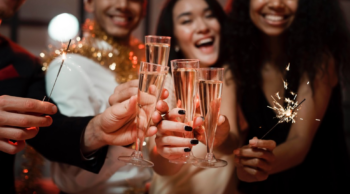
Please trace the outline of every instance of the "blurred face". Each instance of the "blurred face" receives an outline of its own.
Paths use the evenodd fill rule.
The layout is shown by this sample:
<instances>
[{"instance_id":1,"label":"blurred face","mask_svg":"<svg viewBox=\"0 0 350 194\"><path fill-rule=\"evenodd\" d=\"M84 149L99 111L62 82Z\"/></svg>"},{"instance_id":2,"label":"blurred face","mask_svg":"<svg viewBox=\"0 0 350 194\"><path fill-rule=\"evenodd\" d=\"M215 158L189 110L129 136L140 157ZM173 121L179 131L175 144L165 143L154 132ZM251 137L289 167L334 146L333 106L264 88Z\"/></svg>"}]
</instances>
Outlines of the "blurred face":
<instances>
[{"instance_id":1,"label":"blurred face","mask_svg":"<svg viewBox=\"0 0 350 194\"><path fill-rule=\"evenodd\" d=\"M288 29L294 20L295 16L298 6L298 0L250 0L250 17L252 21L255 25L258 28L264 33L269 36L279 36Z\"/></svg>"},{"instance_id":2,"label":"blurred face","mask_svg":"<svg viewBox=\"0 0 350 194\"><path fill-rule=\"evenodd\" d=\"M26 0L0 0L0 19L2 19L12 17L19 8L24 2Z\"/></svg>"},{"instance_id":3,"label":"blurred face","mask_svg":"<svg viewBox=\"0 0 350 194\"><path fill-rule=\"evenodd\" d=\"M176 4L173 11L174 33L176 40L177 44L180 48L181 52L189 59L199 59L202 66L210 66L214 64L218 59L219 55L220 39L220 24L217 19L213 16L212 12L209 8L208 4L203 0L179 0Z\"/></svg>"},{"instance_id":4,"label":"blurred face","mask_svg":"<svg viewBox=\"0 0 350 194\"><path fill-rule=\"evenodd\" d=\"M88 12L92 12L96 21L109 35L114 36L120 38L128 37L131 33L137 26L142 18L143 14L143 4L144 0L85 0L85 7Z\"/></svg>"}]
</instances>

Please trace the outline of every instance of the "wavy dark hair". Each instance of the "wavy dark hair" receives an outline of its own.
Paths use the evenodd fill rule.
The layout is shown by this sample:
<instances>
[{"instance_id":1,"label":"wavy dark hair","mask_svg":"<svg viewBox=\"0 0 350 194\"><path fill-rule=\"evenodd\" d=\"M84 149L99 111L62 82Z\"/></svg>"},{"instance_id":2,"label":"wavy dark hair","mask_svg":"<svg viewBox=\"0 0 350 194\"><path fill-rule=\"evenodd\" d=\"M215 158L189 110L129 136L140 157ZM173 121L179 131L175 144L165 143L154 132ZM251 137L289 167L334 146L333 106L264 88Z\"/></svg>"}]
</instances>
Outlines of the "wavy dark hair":
<instances>
[{"instance_id":1,"label":"wavy dark hair","mask_svg":"<svg viewBox=\"0 0 350 194\"><path fill-rule=\"evenodd\" d=\"M345 74L349 72L350 58L349 33L343 13L337 0L299 0L298 8L295 19L289 29L285 32L286 38L284 43L285 47L284 51L288 60L291 64L291 69L294 69L294 82L298 83L301 76L306 73L312 83L315 78L316 74L319 70L325 72L328 66L325 62L332 57L335 61L335 64L340 80L343 80ZM235 79L241 89L254 87L258 87L261 82L260 68L262 57L260 53L263 48L262 39L262 32L252 23L249 13L250 0L233 0L227 4L226 8L230 22L229 30L230 36L230 53L231 69ZM288 64L278 64L282 73Z\"/></svg>"},{"instance_id":2,"label":"wavy dark hair","mask_svg":"<svg viewBox=\"0 0 350 194\"><path fill-rule=\"evenodd\" d=\"M171 36L171 44L169 58L169 62L174 59L182 59L185 57L181 51L177 52L175 50L176 41L174 33L173 11L174 7L178 0L167 0L164 5L159 18L156 30L156 34L160 36ZM219 21L221 28L221 34L220 51L219 55L218 60L213 66L222 66L228 60L225 60L226 53L227 51L226 44L223 44L223 41L226 40L228 30L226 30L228 22L227 16L221 5L215 0L204 0L213 13L213 16Z\"/></svg>"}]
</instances>

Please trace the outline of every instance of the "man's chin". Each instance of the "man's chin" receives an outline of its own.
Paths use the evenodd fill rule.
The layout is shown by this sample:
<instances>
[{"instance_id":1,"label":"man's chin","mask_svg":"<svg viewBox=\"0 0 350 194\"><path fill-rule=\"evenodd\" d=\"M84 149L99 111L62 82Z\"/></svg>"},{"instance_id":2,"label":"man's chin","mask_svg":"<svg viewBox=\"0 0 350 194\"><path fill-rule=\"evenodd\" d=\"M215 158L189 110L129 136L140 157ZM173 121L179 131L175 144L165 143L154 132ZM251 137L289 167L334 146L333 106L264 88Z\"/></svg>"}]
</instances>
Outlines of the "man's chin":
<instances>
[{"instance_id":1,"label":"man's chin","mask_svg":"<svg viewBox=\"0 0 350 194\"><path fill-rule=\"evenodd\" d=\"M118 38L127 38L130 34L130 30L123 29L117 28L119 29L110 29L106 30L106 33L111 36Z\"/></svg>"}]
</instances>

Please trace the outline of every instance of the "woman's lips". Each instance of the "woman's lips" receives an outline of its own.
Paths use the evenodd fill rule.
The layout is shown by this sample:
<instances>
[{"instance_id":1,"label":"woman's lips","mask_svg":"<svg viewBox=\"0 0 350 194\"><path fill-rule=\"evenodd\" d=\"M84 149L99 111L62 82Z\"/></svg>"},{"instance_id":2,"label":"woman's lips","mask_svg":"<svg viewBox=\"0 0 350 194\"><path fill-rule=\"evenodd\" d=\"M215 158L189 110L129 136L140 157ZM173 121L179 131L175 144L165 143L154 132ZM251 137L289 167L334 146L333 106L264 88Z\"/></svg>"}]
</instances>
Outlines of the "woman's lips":
<instances>
[{"instance_id":1,"label":"woman's lips","mask_svg":"<svg viewBox=\"0 0 350 194\"><path fill-rule=\"evenodd\" d=\"M198 48L202 53L206 54L210 54L214 52L214 45L204 45L206 46L201 46Z\"/></svg>"}]
</instances>

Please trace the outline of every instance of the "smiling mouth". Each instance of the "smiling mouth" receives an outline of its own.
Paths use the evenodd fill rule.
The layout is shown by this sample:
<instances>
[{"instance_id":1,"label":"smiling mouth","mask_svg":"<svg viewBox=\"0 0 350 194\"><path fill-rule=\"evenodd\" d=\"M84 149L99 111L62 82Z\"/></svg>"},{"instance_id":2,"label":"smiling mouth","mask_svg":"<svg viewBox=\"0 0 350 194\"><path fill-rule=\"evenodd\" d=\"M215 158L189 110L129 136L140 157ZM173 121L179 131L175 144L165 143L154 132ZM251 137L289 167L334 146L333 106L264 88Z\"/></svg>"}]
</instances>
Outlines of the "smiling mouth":
<instances>
[{"instance_id":1,"label":"smiling mouth","mask_svg":"<svg viewBox=\"0 0 350 194\"><path fill-rule=\"evenodd\" d=\"M279 15L274 15L266 14L262 14L262 17L268 21L271 22L275 23L278 22L276 23L284 22L291 16L287 15L283 16Z\"/></svg>"},{"instance_id":2,"label":"smiling mouth","mask_svg":"<svg viewBox=\"0 0 350 194\"><path fill-rule=\"evenodd\" d=\"M195 44L195 47L198 48L203 48L211 46L214 44L214 38L210 37L212 38L206 38L199 41Z\"/></svg>"},{"instance_id":3,"label":"smiling mouth","mask_svg":"<svg viewBox=\"0 0 350 194\"><path fill-rule=\"evenodd\" d=\"M117 16L114 15L110 16L110 17L115 24L121 26L127 26L132 19L132 17L122 16Z\"/></svg>"}]
</instances>

